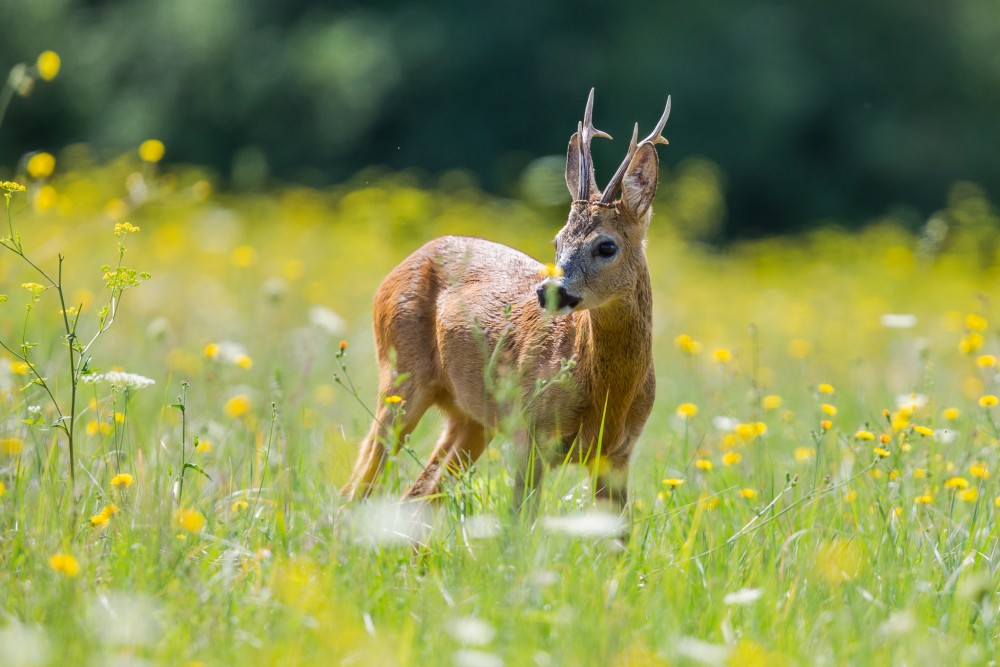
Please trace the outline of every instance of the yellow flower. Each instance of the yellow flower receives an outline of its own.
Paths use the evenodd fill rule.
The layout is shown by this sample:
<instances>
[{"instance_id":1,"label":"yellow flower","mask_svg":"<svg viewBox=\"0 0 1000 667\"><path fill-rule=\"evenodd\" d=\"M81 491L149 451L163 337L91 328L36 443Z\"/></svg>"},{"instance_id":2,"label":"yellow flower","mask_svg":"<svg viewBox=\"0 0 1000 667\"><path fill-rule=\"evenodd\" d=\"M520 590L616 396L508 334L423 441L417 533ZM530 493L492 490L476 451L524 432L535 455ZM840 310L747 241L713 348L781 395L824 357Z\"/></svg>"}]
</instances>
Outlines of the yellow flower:
<instances>
[{"instance_id":1,"label":"yellow flower","mask_svg":"<svg viewBox=\"0 0 1000 667\"><path fill-rule=\"evenodd\" d=\"M393 405L397 405L403 402L403 398L398 395L392 395L391 396L387 396L384 400L386 404Z\"/></svg>"},{"instance_id":2,"label":"yellow flower","mask_svg":"<svg viewBox=\"0 0 1000 667\"><path fill-rule=\"evenodd\" d=\"M794 454L796 461L801 462L805 462L814 459L816 455L816 451L813 447L801 446L795 449Z\"/></svg>"},{"instance_id":3,"label":"yellow flower","mask_svg":"<svg viewBox=\"0 0 1000 667\"><path fill-rule=\"evenodd\" d=\"M46 178L53 173L56 161L52 154L45 152L39 152L31 156L27 163L27 169L28 173L32 178L39 179Z\"/></svg>"},{"instance_id":4,"label":"yellow flower","mask_svg":"<svg viewBox=\"0 0 1000 667\"><path fill-rule=\"evenodd\" d=\"M943 410L942 413L943 418L950 421L958 419L960 415L960 412L958 408L950 407Z\"/></svg>"},{"instance_id":5,"label":"yellow flower","mask_svg":"<svg viewBox=\"0 0 1000 667\"><path fill-rule=\"evenodd\" d=\"M998 496L995 500L995 505L998 507L1000 507L1000 496Z\"/></svg>"},{"instance_id":6,"label":"yellow flower","mask_svg":"<svg viewBox=\"0 0 1000 667\"><path fill-rule=\"evenodd\" d=\"M997 406L1000 401L997 396L990 394L981 396L978 402L980 406L985 408L989 408Z\"/></svg>"},{"instance_id":7,"label":"yellow flower","mask_svg":"<svg viewBox=\"0 0 1000 667\"><path fill-rule=\"evenodd\" d=\"M695 467L700 470L705 471L710 471L715 467L711 460L705 459L699 459L695 461Z\"/></svg>"},{"instance_id":8,"label":"yellow flower","mask_svg":"<svg viewBox=\"0 0 1000 667\"><path fill-rule=\"evenodd\" d=\"M10 437L8 438L0 438L0 455L16 456L22 452L23 448L23 439Z\"/></svg>"},{"instance_id":9,"label":"yellow flower","mask_svg":"<svg viewBox=\"0 0 1000 667\"><path fill-rule=\"evenodd\" d=\"M984 331L988 326L988 322L985 317L977 314L968 314L965 319L965 325L968 330L973 331Z\"/></svg>"},{"instance_id":10,"label":"yellow flower","mask_svg":"<svg viewBox=\"0 0 1000 667\"><path fill-rule=\"evenodd\" d=\"M860 430L855 433L855 438L862 440L870 441L876 439L873 433L869 431L865 430Z\"/></svg>"},{"instance_id":11,"label":"yellow flower","mask_svg":"<svg viewBox=\"0 0 1000 667\"><path fill-rule=\"evenodd\" d=\"M982 335L977 332L970 332L961 339L958 346L959 351L963 354L970 354L978 350L983 346L984 340Z\"/></svg>"},{"instance_id":12,"label":"yellow flower","mask_svg":"<svg viewBox=\"0 0 1000 667\"><path fill-rule=\"evenodd\" d=\"M959 499L965 502L975 502L978 498L978 489L975 487L973 487L960 491L957 495Z\"/></svg>"},{"instance_id":13,"label":"yellow flower","mask_svg":"<svg viewBox=\"0 0 1000 667\"><path fill-rule=\"evenodd\" d=\"M989 368L995 366L998 359L993 355L985 354L987 355L982 355L976 358L976 364L981 367L985 368Z\"/></svg>"},{"instance_id":14,"label":"yellow flower","mask_svg":"<svg viewBox=\"0 0 1000 667\"><path fill-rule=\"evenodd\" d=\"M207 453L213 451L213 445L210 441L199 439L197 443L194 448L194 451L198 453Z\"/></svg>"},{"instance_id":15,"label":"yellow flower","mask_svg":"<svg viewBox=\"0 0 1000 667\"><path fill-rule=\"evenodd\" d=\"M141 160L148 163L155 163L160 161L163 157L165 153L165 146L161 141L154 139L144 141L140 145L138 151Z\"/></svg>"},{"instance_id":16,"label":"yellow flower","mask_svg":"<svg viewBox=\"0 0 1000 667\"><path fill-rule=\"evenodd\" d=\"M969 487L970 483L965 478L961 477L953 477L944 482L944 488L955 489L965 489Z\"/></svg>"},{"instance_id":17,"label":"yellow flower","mask_svg":"<svg viewBox=\"0 0 1000 667\"><path fill-rule=\"evenodd\" d=\"M848 490L845 494L843 498L843 502L850 503L854 502L857 498L857 492L853 490Z\"/></svg>"},{"instance_id":18,"label":"yellow flower","mask_svg":"<svg viewBox=\"0 0 1000 667\"><path fill-rule=\"evenodd\" d=\"M55 188L50 185L44 185L38 189L33 203L36 213L44 213L53 209L58 204L58 194Z\"/></svg>"},{"instance_id":19,"label":"yellow flower","mask_svg":"<svg viewBox=\"0 0 1000 667\"><path fill-rule=\"evenodd\" d=\"M910 412L906 410L900 410L890 416L890 427L896 432L903 430L909 426L910 418Z\"/></svg>"},{"instance_id":20,"label":"yellow flower","mask_svg":"<svg viewBox=\"0 0 1000 667\"><path fill-rule=\"evenodd\" d=\"M110 480L110 484L115 487L130 487L134 482L134 477L128 473L118 473Z\"/></svg>"},{"instance_id":21,"label":"yellow flower","mask_svg":"<svg viewBox=\"0 0 1000 667\"><path fill-rule=\"evenodd\" d=\"M879 440L881 444L886 444L890 443L892 437L888 434L884 433L879 436Z\"/></svg>"},{"instance_id":22,"label":"yellow flower","mask_svg":"<svg viewBox=\"0 0 1000 667\"><path fill-rule=\"evenodd\" d=\"M762 422L754 422L752 423L741 423L736 425L733 430L739 437L746 441L752 440L766 433L767 429L767 425Z\"/></svg>"},{"instance_id":23,"label":"yellow flower","mask_svg":"<svg viewBox=\"0 0 1000 667\"><path fill-rule=\"evenodd\" d=\"M252 246L246 245L240 245L233 249L231 256L231 260L234 266L241 268L248 268L254 265L258 259L258 253Z\"/></svg>"},{"instance_id":24,"label":"yellow flower","mask_svg":"<svg viewBox=\"0 0 1000 667\"><path fill-rule=\"evenodd\" d=\"M33 294L39 294L47 289L47 287L43 285L33 282L26 282L21 284L21 287L25 289Z\"/></svg>"},{"instance_id":25,"label":"yellow flower","mask_svg":"<svg viewBox=\"0 0 1000 667\"><path fill-rule=\"evenodd\" d=\"M818 574L829 583L837 584L854 579L860 574L864 562L864 554L857 542L835 538L819 545L814 556L811 560L816 566Z\"/></svg>"},{"instance_id":26,"label":"yellow flower","mask_svg":"<svg viewBox=\"0 0 1000 667\"><path fill-rule=\"evenodd\" d=\"M990 475L987 465L984 463L973 463L969 469L969 474L974 477L984 479L988 479Z\"/></svg>"},{"instance_id":27,"label":"yellow flower","mask_svg":"<svg viewBox=\"0 0 1000 667\"><path fill-rule=\"evenodd\" d=\"M740 496L746 499L752 499L756 498L758 494L755 489L749 488L742 488L739 492Z\"/></svg>"},{"instance_id":28,"label":"yellow flower","mask_svg":"<svg viewBox=\"0 0 1000 667\"><path fill-rule=\"evenodd\" d=\"M821 410L824 414L832 417L837 414L837 408L831 404L823 403L821 406Z\"/></svg>"},{"instance_id":29,"label":"yellow flower","mask_svg":"<svg viewBox=\"0 0 1000 667\"><path fill-rule=\"evenodd\" d=\"M114 232L115 236L124 236L130 233L136 233L142 230L141 228L128 222L124 222L122 223L116 223L114 227Z\"/></svg>"},{"instance_id":30,"label":"yellow flower","mask_svg":"<svg viewBox=\"0 0 1000 667\"><path fill-rule=\"evenodd\" d=\"M0 181L0 190L2 190L8 195L14 192L23 192L26 190L25 186L16 182L10 181ZM9 197L8 200L9 203Z\"/></svg>"},{"instance_id":31,"label":"yellow flower","mask_svg":"<svg viewBox=\"0 0 1000 667\"><path fill-rule=\"evenodd\" d=\"M698 407L692 403L682 403L677 407L676 412L677 416L686 419L692 418L698 414Z\"/></svg>"},{"instance_id":32,"label":"yellow flower","mask_svg":"<svg viewBox=\"0 0 1000 667\"><path fill-rule=\"evenodd\" d=\"M671 488L675 488L685 483L685 480L682 478L668 478L661 480L663 484Z\"/></svg>"},{"instance_id":33,"label":"yellow flower","mask_svg":"<svg viewBox=\"0 0 1000 667\"><path fill-rule=\"evenodd\" d=\"M688 334L681 334L674 339L674 345L684 353L692 356L699 354L702 348L702 344L696 341Z\"/></svg>"},{"instance_id":34,"label":"yellow flower","mask_svg":"<svg viewBox=\"0 0 1000 667\"><path fill-rule=\"evenodd\" d=\"M237 513L249 509L249 504L244 500L238 500L233 503L231 508L232 512Z\"/></svg>"},{"instance_id":35,"label":"yellow flower","mask_svg":"<svg viewBox=\"0 0 1000 667\"><path fill-rule=\"evenodd\" d=\"M73 555L64 553L57 553L50 557L48 561L50 568L56 572L69 577L74 577L78 575L80 570L80 566L78 561Z\"/></svg>"},{"instance_id":36,"label":"yellow flower","mask_svg":"<svg viewBox=\"0 0 1000 667\"><path fill-rule=\"evenodd\" d=\"M742 456L740 453L733 451L729 451L723 455L721 460L725 466L729 466L737 464L742 460Z\"/></svg>"},{"instance_id":37,"label":"yellow flower","mask_svg":"<svg viewBox=\"0 0 1000 667\"><path fill-rule=\"evenodd\" d=\"M931 504L934 499L932 495L928 494L924 494L914 498L914 504Z\"/></svg>"},{"instance_id":38,"label":"yellow flower","mask_svg":"<svg viewBox=\"0 0 1000 667\"><path fill-rule=\"evenodd\" d=\"M916 425L912 428L914 432L922 436L927 437L933 436L934 432L931 428L924 426Z\"/></svg>"},{"instance_id":39,"label":"yellow flower","mask_svg":"<svg viewBox=\"0 0 1000 667\"><path fill-rule=\"evenodd\" d=\"M830 384L826 383L822 383L817 386L817 391L822 394L831 395L835 393L835 388Z\"/></svg>"},{"instance_id":40,"label":"yellow flower","mask_svg":"<svg viewBox=\"0 0 1000 667\"><path fill-rule=\"evenodd\" d=\"M119 510L116 505L112 503L107 505L98 513L90 517L89 521L92 527L104 527L109 524L111 516Z\"/></svg>"},{"instance_id":41,"label":"yellow flower","mask_svg":"<svg viewBox=\"0 0 1000 667\"><path fill-rule=\"evenodd\" d=\"M37 70L40 78L46 81L51 81L57 76L61 68L61 58L55 51L47 50L39 54L36 63Z\"/></svg>"},{"instance_id":42,"label":"yellow flower","mask_svg":"<svg viewBox=\"0 0 1000 667\"><path fill-rule=\"evenodd\" d=\"M792 339L788 345L788 355L794 359L802 360L810 354L812 345L807 340L801 339Z\"/></svg>"},{"instance_id":43,"label":"yellow flower","mask_svg":"<svg viewBox=\"0 0 1000 667\"><path fill-rule=\"evenodd\" d=\"M927 476L927 470L922 468L917 468L913 470L913 477L916 479L925 479Z\"/></svg>"},{"instance_id":44,"label":"yellow flower","mask_svg":"<svg viewBox=\"0 0 1000 667\"><path fill-rule=\"evenodd\" d=\"M205 357L210 358L214 358L219 354L220 346L216 343L209 343L205 345L203 352Z\"/></svg>"},{"instance_id":45,"label":"yellow flower","mask_svg":"<svg viewBox=\"0 0 1000 667\"><path fill-rule=\"evenodd\" d=\"M547 263L540 268L539 271L540 275L544 278L558 278L564 275L563 269L555 264Z\"/></svg>"},{"instance_id":46,"label":"yellow flower","mask_svg":"<svg viewBox=\"0 0 1000 667\"><path fill-rule=\"evenodd\" d=\"M3 496L6 492L6 488L2 481L0 481L0 496Z\"/></svg>"},{"instance_id":47,"label":"yellow flower","mask_svg":"<svg viewBox=\"0 0 1000 667\"><path fill-rule=\"evenodd\" d=\"M829 420L822 420L820 423L822 430L826 431L833 427L832 426L832 422Z\"/></svg>"},{"instance_id":48,"label":"yellow flower","mask_svg":"<svg viewBox=\"0 0 1000 667\"><path fill-rule=\"evenodd\" d=\"M731 351L725 348L720 348L713 351L712 356L715 361L721 364L725 364L731 361L733 356Z\"/></svg>"},{"instance_id":49,"label":"yellow flower","mask_svg":"<svg viewBox=\"0 0 1000 667\"><path fill-rule=\"evenodd\" d=\"M718 497L709 495L704 492L703 492L697 503L705 509L710 511L714 509L718 506L719 502Z\"/></svg>"},{"instance_id":50,"label":"yellow flower","mask_svg":"<svg viewBox=\"0 0 1000 667\"><path fill-rule=\"evenodd\" d=\"M762 406L765 411L768 411L778 409L782 406L783 402L782 398L777 395L765 395L762 400Z\"/></svg>"},{"instance_id":51,"label":"yellow flower","mask_svg":"<svg viewBox=\"0 0 1000 667\"><path fill-rule=\"evenodd\" d=\"M879 447L873 449L874 453L881 458L889 457L891 453L889 450Z\"/></svg>"},{"instance_id":52,"label":"yellow flower","mask_svg":"<svg viewBox=\"0 0 1000 667\"><path fill-rule=\"evenodd\" d=\"M251 402L248 396L241 394L229 399L223 406L223 410L226 415L231 418L237 418L247 415L251 408Z\"/></svg>"},{"instance_id":53,"label":"yellow flower","mask_svg":"<svg viewBox=\"0 0 1000 667\"><path fill-rule=\"evenodd\" d=\"M253 366L253 362L251 358L246 354L241 353L236 356L234 360L235 365L241 368L245 369L249 369Z\"/></svg>"},{"instance_id":54,"label":"yellow flower","mask_svg":"<svg viewBox=\"0 0 1000 667\"><path fill-rule=\"evenodd\" d=\"M194 509L179 510L175 515L175 522L178 527L188 532L195 533L200 532L204 527L206 523L205 517L198 511Z\"/></svg>"}]
</instances>

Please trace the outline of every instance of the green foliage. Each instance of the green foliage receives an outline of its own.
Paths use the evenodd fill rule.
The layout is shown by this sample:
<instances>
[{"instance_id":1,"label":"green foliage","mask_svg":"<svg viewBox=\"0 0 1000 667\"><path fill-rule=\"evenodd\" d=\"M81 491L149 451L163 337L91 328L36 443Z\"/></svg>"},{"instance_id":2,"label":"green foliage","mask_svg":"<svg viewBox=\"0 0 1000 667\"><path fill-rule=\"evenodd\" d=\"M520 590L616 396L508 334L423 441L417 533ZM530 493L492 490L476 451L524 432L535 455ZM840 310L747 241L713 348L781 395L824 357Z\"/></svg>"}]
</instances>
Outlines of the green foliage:
<instances>
[{"instance_id":1,"label":"green foliage","mask_svg":"<svg viewBox=\"0 0 1000 667\"><path fill-rule=\"evenodd\" d=\"M122 151L153 135L166 141L171 162L211 165L226 183L249 191L274 178L317 185L342 180L373 164L438 172L467 167L494 193L518 195L523 174L536 173L534 159L562 155L591 85L597 88L596 118L617 140L594 148L601 184L621 158L632 123L651 124L669 92L676 103L668 131L673 161L704 155L728 176L727 204L731 214L718 228L723 238L758 236L836 218L853 227L896 206L913 230L957 179L1000 183L1000 162L994 157L995 114L1000 105L999 24L994 0L922 4L899 0L816 3L783 1L691 3L640 2L612 11L590 4L580 8L549 1L440 6L394 1L335 7L312 0L293 2L32 1L14 0L0 26L0 68L4 72L49 47L62 53L65 74L51 84L34 86L31 104L12 103L9 114L21 131L0 136L0 156L10 166L14 156L86 140L100 151Z\"/></svg>"},{"instance_id":2,"label":"green foliage","mask_svg":"<svg viewBox=\"0 0 1000 667\"><path fill-rule=\"evenodd\" d=\"M679 178L660 193L648 248L654 291L658 399L634 461L624 548L605 535L620 529L619 519L593 507L589 471L571 465L548 473L535 521L510 515L513 447L502 432L472 472L453 481L434 511L416 516L382 501L345 507L337 495L369 420L376 379L369 318L371 295L386 271L425 240L442 233L471 233L510 243L546 260L561 219L463 185L423 183L411 174L381 173L329 191L294 187L265 194L215 195L201 171L162 173L134 156L96 167L68 151L53 174L11 199L27 254L71 248L75 259L101 256L123 210L143 231L129 247L130 263L154 271L93 352L140 375L113 370L89 373L81 387L77 493L71 493L56 457L58 435L38 427L60 418L30 379L61 377L64 341L33 335L29 366L16 347L0 363L0 656L32 665L135 659L170 664L497 664L980 664L994 654L999 445L995 402L998 311L988 296L1000 288L1000 259L995 207L979 187L962 182L918 236L892 218L878 219L857 235L828 227L803 236L739 244L722 254L682 240L672 224L713 214L711 178ZM394 500L417 474L437 435L429 418L388 466L382 493ZM104 282L86 262L65 263L81 322L93 319ZM53 290L27 290L36 332L62 326ZM17 295L34 270L11 252L0 259L0 290ZM20 340L21 321L0 317L0 338ZM145 200L127 199L141 180Z\"/></svg>"}]
</instances>

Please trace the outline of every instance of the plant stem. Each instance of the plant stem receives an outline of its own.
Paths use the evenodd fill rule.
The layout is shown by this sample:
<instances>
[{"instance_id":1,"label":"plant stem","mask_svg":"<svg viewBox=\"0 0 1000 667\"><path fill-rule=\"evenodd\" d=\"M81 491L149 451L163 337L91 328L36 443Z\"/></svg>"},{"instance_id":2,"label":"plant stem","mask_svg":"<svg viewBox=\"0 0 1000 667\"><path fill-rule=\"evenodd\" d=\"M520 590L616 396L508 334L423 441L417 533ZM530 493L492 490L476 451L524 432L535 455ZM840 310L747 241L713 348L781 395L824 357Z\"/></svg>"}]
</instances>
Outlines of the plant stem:
<instances>
[{"instance_id":1,"label":"plant stem","mask_svg":"<svg viewBox=\"0 0 1000 667\"><path fill-rule=\"evenodd\" d=\"M56 287L61 306L69 355L69 363L71 383L70 392L70 412L68 416L69 423L66 429L68 440L71 485L75 486L75 461L74 442L75 420L75 410L77 394L78 380L76 373L74 353L75 332L70 326L62 283L62 273L64 257L61 253L58 257L58 280Z\"/></svg>"}]
</instances>

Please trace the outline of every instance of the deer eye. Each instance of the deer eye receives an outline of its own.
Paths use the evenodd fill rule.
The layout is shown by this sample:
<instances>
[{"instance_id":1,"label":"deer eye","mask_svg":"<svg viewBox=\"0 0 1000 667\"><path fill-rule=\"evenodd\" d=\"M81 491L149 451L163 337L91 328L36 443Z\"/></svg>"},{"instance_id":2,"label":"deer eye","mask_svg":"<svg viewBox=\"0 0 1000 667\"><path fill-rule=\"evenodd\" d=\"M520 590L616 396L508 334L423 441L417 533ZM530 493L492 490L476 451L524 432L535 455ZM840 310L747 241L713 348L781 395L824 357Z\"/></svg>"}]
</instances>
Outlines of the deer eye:
<instances>
[{"instance_id":1,"label":"deer eye","mask_svg":"<svg viewBox=\"0 0 1000 667\"><path fill-rule=\"evenodd\" d=\"M604 241L597 246L596 253L602 257L609 258L613 256L617 253L618 249L617 245L613 242L609 241Z\"/></svg>"}]
</instances>

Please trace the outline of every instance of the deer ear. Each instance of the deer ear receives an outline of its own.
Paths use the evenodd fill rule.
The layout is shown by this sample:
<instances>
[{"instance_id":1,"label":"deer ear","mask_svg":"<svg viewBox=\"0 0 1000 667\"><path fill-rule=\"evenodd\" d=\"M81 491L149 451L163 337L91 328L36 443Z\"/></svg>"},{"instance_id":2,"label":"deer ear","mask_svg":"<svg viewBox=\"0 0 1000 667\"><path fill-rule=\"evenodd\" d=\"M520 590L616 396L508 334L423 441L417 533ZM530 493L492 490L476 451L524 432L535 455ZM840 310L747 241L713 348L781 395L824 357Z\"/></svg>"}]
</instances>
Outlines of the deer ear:
<instances>
[{"instance_id":1,"label":"deer ear","mask_svg":"<svg viewBox=\"0 0 1000 667\"><path fill-rule=\"evenodd\" d=\"M576 200L580 191L579 173L580 175L579 162L580 155L579 146L579 133L574 133L570 139L567 151L566 169L565 178L567 187L573 200Z\"/></svg>"},{"instance_id":2,"label":"deer ear","mask_svg":"<svg viewBox=\"0 0 1000 667\"><path fill-rule=\"evenodd\" d=\"M639 147L629 163L622 180L622 201L626 209L637 219L641 219L649 209L656 191L658 174L658 159L654 144L645 143Z\"/></svg>"}]
</instances>

